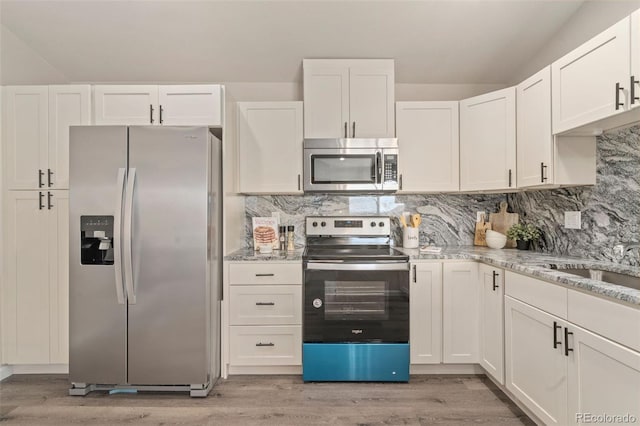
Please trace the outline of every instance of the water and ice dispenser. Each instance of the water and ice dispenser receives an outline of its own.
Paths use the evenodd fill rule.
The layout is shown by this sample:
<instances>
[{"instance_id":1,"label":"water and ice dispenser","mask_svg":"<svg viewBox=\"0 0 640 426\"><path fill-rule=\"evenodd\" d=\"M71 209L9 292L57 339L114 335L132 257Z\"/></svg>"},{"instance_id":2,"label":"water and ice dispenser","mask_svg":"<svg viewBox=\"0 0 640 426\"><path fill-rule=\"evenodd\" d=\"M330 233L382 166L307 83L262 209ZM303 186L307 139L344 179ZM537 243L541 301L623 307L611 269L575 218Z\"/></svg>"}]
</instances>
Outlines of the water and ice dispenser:
<instances>
[{"instance_id":1,"label":"water and ice dispenser","mask_svg":"<svg viewBox=\"0 0 640 426\"><path fill-rule=\"evenodd\" d=\"M81 264L90 265L113 265L114 261L113 240L114 216L81 216L80 220L81 234Z\"/></svg>"}]
</instances>

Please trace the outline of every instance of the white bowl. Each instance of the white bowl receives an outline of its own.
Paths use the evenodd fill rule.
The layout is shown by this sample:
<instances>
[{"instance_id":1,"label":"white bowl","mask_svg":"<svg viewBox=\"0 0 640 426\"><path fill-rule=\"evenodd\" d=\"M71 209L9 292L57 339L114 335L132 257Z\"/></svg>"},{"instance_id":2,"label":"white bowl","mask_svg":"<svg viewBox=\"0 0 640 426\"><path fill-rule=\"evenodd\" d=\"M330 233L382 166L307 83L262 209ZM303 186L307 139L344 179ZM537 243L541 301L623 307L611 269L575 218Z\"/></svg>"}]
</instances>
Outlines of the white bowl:
<instances>
[{"instance_id":1,"label":"white bowl","mask_svg":"<svg viewBox=\"0 0 640 426\"><path fill-rule=\"evenodd\" d=\"M507 239L506 235L492 230L486 230L486 239L487 245L491 248L501 249L506 245Z\"/></svg>"}]
</instances>

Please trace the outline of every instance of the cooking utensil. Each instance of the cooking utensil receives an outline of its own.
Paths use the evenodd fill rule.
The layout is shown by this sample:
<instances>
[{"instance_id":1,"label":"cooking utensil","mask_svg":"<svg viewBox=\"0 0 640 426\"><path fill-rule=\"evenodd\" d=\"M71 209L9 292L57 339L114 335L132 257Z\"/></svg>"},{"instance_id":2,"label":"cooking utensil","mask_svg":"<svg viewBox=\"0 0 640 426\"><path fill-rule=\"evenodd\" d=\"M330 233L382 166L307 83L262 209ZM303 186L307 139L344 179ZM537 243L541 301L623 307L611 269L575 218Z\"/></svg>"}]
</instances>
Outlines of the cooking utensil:
<instances>
[{"instance_id":1,"label":"cooking utensil","mask_svg":"<svg viewBox=\"0 0 640 426\"><path fill-rule=\"evenodd\" d=\"M407 224L405 218L403 214L401 214L399 219L404 228L407 228Z\"/></svg>"},{"instance_id":2,"label":"cooking utensil","mask_svg":"<svg viewBox=\"0 0 640 426\"><path fill-rule=\"evenodd\" d=\"M480 217L480 221L476 223L474 239L474 245L481 246L487 246L486 239L486 231L492 228L492 224L489 222L485 222L485 215L481 213Z\"/></svg>"},{"instance_id":3,"label":"cooking utensil","mask_svg":"<svg viewBox=\"0 0 640 426\"><path fill-rule=\"evenodd\" d=\"M417 228L418 228L421 222L421 218L420 214L414 214L412 215L411 216L411 223L412 227Z\"/></svg>"},{"instance_id":4,"label":"cooking utensil","mask_svg":"<svg viewBox=\"0 0 640 426\"><path fill-rule=\"evenodd\" d=\"M513 225L519 223L519 214L515 213L507 213L508 203L504 201L500 203L500 211L496 213L490 213L489 220L491 224L491 229L498 232L506 235L508 229ZM516 244L514 240L508 239L505 247L515 247Z\"/></svg>"}]
</instances>

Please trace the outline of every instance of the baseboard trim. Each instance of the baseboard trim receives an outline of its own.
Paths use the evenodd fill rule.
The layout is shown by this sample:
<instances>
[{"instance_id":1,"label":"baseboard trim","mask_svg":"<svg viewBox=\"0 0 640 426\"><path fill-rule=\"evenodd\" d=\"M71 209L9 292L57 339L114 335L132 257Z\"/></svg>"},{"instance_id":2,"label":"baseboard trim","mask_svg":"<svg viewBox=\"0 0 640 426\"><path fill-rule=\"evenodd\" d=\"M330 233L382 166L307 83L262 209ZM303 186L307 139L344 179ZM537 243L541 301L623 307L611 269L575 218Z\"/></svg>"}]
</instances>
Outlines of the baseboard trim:
<instances>
[{"instance_id":1,"label":"baseboard trim","mask_svg":"<svg viewBox=\"0 0 640 426\"><path fill-rule=\"evenodd\" d=\"M410 366L410 374L420 375L427 374L453 374L451 375L460 374L486 374L483 368L477 364L426 364L418 365L414 364Z\"/></svg>"},{"instance_id":2,"label":"baseboard trim","mask_svg":"<svg viewBox=\"0 0 640 426\"><path fill-rule=\"evenodd\" d=\"M229 366L228 370L228 374L233 375L233 374L242 375L302 375L302 366Z\"/></svg>"},{"instance_id":3,"label":"baseboard trim","mask_svg":"<svg viewBox=\"0 0 640 426\"><path fill-rule=\"evenodd\" d=\"M4 365L0 366L0 381L1 381L11 376L13 373L12 367L8 365Z\"/></svg>"},{"instance_id":4,"label":"baseboard trim","mask_svg":"<svg viewBox=\"0 0 640 426\"><path fill-rule=\"evenodd\" d=\"M68 374L69 370L68 364L27 364L23 365L10 365L11 371L12 369L12 374Z\"/></svg>"}]
</instances>

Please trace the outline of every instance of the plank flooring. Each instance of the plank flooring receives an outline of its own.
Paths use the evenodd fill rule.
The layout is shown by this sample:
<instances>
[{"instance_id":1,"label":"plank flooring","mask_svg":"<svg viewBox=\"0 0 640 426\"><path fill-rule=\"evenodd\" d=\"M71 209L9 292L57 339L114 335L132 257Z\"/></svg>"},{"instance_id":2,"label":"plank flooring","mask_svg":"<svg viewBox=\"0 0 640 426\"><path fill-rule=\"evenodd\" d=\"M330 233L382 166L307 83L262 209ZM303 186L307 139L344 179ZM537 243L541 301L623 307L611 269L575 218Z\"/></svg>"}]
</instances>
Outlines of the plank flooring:
<instances>
[{"instance_id":1,"label":"plank flooring","mask_svg":"<svg viewBox=\"0 0 640 426\"><path fill-rule=\"evenodd\" d=\"M172 393L149 393L109 395L104 392L95 392L85 397L67 396L68 384L66 375L15 375L0 383L0 423L10 425L112 425L116 424L157 425L265 425L271 426L306 425L426 425L437 424L534 425L532 421L517 407L487 377L474 375L454 376L446 375L412 376L409 384L382 383L303 383L300 376L233 376L226 380L220 380L206 399L191 399L186 394Z\"/></svg>"}]
</instances>

